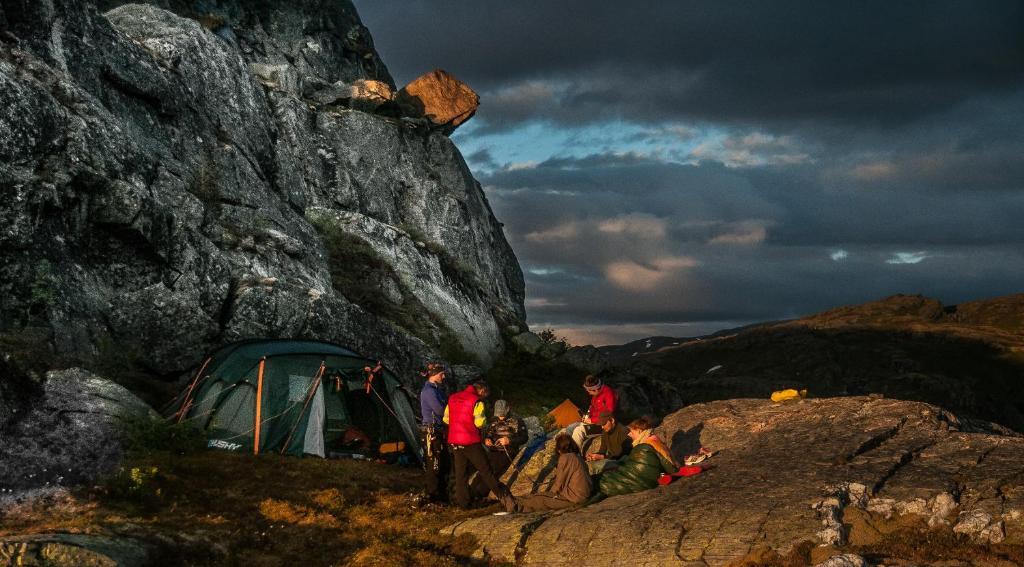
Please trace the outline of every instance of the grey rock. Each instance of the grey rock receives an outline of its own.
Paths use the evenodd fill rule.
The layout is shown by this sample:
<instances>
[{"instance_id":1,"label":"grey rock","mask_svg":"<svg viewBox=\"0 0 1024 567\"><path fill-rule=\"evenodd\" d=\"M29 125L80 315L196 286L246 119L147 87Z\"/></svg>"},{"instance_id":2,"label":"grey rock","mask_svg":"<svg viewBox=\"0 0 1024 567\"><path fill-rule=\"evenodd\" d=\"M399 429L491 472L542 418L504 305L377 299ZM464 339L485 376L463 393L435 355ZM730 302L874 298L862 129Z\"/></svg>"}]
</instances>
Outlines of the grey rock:
<instances>
[{"instance_id":1,"label":"grey rock","mask_svg":"<svg viewBox=\"0 0 1024 567\"><path fill-rule=\"evenodd\" d=\"M472 365L451 365L451 376L457 384L465 385L482 376L483 371L480 367Z\"/></svg>"},{"instance_id":2,"label":"grey rock","mask_svg":"<svg viewBox=\"0 0 1024 567\"><path fill-rule=\"evenodd\" d=\"M0 562L12 565L45 565L55 567L141 567L153 564L157 559L157 553L153 546L132 538L95 535L54 533L26 536L0 537Z\"/></svg>"},{"instance_id":3,"label":"grey rock","mask_svg":"<svg viewBox=\"0 0 1024 567\"><path fill-rule=\"evenodd\" d=\"M39 398L31 400L30 409L18 417L3 430L4 441L0 446L0 488L19 491L34 488L53 487L91 481L111 471L118 463L123 452L118 425L125 419L157 416L152 409L123 387L81 369L74 368L47 373Z\"/></svg>"},{"instance_id":4,"label":"grey rock","mask_svg":"<svg viewBox=\"0 0 1024 567\"><path fill-rule=\"evenodd\" d=\"M566 352L566 346L564 343L556 341L557 342L551 342L543 343L536 353L537 355L546 360L553 360Z\"/></svg>"},{"instance_id":5,"label":"grey rock","mask_svg":"<svg viewBox=\"0 0 1024 567\"><path fill-rule=\"evenodd\" d=\"M607 357L598 349L590 344L585 346L571 347L560 356L556 360L573 366L590 374L596 375L601 373L609 368L609 363Z\"/></svg>"},{"instance_id":6,"label":"grey rock","mask_svg":"<svg viewBox=\"0 0 1024 567\"><path fill-rule=\"evenodd\" d=\"M55 356L88 362L103 344L115 344L158 379L174 379L199 365L203 354L230 341L254 337L302 337L338 342L382 360L410 384L425 358L438 358L440 345L450 336L477 363L488 366L503 348L501 328L523 325L524 277L484 195L453 143L440 132L412 128L396 119L348 108L310 106L305 96L335 84L395 86L351 4L344 0L253 3L233 0L197 5L185 0L154 0L148 4L99 3L59 0L43 3L0 0L0 12L16 43L0 43L0 124L0 316L6 331L30 325L49 328ZM321 221L365 242L391 274L375 284L384 302L366 302L334 287ZM426 324L411 329L398 315L412 296L419 302Z\"/></svg>"},{"instance_id":7,"label":"grey rock","mask_svg":"<svg viewBox=\"0 0 1024 567\"><path fill-rule=\"evenodd\" d=\"M677 459L703 446L717 452L704 473L638 494L613 497L581 509L550 515L526 515L470 519L448 529L454 534L473 534L491 557L541 565L615 565L640 559L649 565L685 565L692 561L716 567L738 561L760 545L784 554L803 541L842 546L858 537L858 527L843 516L849 507L857 508L868 525L883 526L886 515L903 517L926 530L930 517L953 514L949 499L958 494L954 505L961 510L961 531L975 533L978 542L1024 543L1024 477L1024 437L957 431L955 416L928 404L866 397L807 399L787 405L752 399L721 401L687 407L667 416L655 432L669 443ZM550 444L525 463L519 463L504 479L517 496L542 490L550 483L554 466ZM631 525L628 531L608 531L604 525Z\"/></svg>"},{"instance_id":8,"label":"grey rock","mask_svg":"<svg viewBox=\"0 0 1024 567\"><path fill-rule=\"evenodd\" d=\"M321 105L334 104L343 105L349 108L366 112L373 112L393 100L394 94L390 86L383 82L379 81L361 79L351 84L337 83L311 93L308 98Z\"/></svg>"},{"instance_id":9,"label":"grey rock","mask_svg":"<svg viewBox=\"0 0 1024 567\"><path fill-rule=\"evenodd\" d=\"M537 354L544 344L540 337L534 333L527 331L514 336L511 340L512 344L521 352L529 354Z\"/></svg>"},{"instance_id":10,"label":"grey rock","mask_svg":"<svg viewBox=\"0 0 1024 567\"><path fill-rule=\"evenodd\" d=\"M869 567L869 565L863 557L853 554L842 554L840 555L836 555L822 562L815 565L815 567Z\"/></svg>"}]
</instances>

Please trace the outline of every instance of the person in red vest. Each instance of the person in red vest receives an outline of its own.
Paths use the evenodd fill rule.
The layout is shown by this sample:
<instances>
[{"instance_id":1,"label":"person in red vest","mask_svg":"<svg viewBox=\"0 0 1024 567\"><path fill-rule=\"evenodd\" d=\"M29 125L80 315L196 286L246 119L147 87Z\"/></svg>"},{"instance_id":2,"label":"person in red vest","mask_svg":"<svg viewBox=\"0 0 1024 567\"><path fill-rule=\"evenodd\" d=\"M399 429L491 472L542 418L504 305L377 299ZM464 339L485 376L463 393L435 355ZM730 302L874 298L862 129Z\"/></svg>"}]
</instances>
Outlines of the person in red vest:
<instances>
[{"instance_id":1,"label":"person in red vest","mask_svg":"<svg viewBox=\"0 0 1024 567\"><path fill-rule=\"evenodd\" d=\"M591 435L597 435L601 434L600 415L605 412L614 417L618 399L617 395L611 387L592 375L588 375L584 380L583 387L591 397L589 409L582 422L569 425L566 430L583 452L585 439Z\"/></svg>"},{"instance_id":2,"label":"person in red vest","mask_svg":"<svg viewBox=\"0 0 1024 567\"><path fill-rule=\"evenodd\" d=\"M503 503L512 497L506 486L495 478L482 443L483 439L480 431L486 424L483 400L489 393L489 388L485 382L478 380L469 385L465 389L450 396L444 411L443 420L448 426L448 442L452 455L455 480L455 503L462 508L469 508L470 502L467 465L472 465L487 487Z\"/></svg>"}]
</instances>

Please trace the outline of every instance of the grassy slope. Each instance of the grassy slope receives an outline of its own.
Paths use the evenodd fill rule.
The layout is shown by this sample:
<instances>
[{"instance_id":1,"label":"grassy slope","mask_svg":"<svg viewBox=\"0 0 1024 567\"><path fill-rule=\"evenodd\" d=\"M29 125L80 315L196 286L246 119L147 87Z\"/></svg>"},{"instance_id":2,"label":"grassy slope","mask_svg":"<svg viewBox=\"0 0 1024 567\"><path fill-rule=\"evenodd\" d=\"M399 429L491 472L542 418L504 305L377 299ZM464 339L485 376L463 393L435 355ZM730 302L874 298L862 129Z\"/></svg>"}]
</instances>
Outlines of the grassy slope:
<instances>
[{"instance_id":1,"label":"grassy slope","mask_svg":"<svg viewBox=\"0 0 1024 567\"><path fill-rule=\"evenodd\" d=\"M161 453L135 458L125 468L158 469L134 495L107 487L77 492L72 501L6 518L0 526L0 536L44 532L114 533L162 543L161 561L166 564L271 566L288 564L372 566L411 565L465 565L474 546L471 537L455 538L438 534L440 528L483 511L421 510L413 508L411 494L421 488L420 470L364 462L241 455L206 451L183 456Z\"/></svg>"}]
</instances>

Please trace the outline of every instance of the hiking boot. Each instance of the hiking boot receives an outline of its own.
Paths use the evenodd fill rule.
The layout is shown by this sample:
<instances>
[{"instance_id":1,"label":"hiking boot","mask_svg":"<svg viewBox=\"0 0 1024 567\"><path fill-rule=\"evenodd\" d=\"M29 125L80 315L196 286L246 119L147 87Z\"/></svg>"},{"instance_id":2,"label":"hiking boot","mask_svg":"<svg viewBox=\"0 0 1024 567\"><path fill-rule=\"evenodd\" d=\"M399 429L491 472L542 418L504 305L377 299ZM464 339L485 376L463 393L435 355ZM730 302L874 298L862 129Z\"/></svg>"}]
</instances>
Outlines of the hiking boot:
<instances>
[{"instance_id":1,"label":"hiking boot","mask_svg":"<svg viewBox=\"0 0 1024 567\"><path fill-rule=\"evenodd\" d=\"M499 501L507 513L511 513L516 511L516 500L511 494L506 492L505 494L499 497Z\"/></svg>"}]
</instances>

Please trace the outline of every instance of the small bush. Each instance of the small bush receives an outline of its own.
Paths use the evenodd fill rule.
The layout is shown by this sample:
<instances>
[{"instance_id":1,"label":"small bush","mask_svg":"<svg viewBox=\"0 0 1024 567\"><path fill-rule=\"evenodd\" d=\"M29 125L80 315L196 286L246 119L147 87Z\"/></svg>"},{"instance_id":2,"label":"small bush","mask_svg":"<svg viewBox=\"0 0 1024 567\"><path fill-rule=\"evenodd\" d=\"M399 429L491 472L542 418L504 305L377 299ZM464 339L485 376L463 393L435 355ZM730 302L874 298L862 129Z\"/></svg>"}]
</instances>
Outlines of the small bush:
<instances>
[{"instance_id":1,"label":"small bush","mask_svg":"<svg viewBox=\"0 0 1024 567\"><path fill-rule=\"evenodd\" d=\"M146 467L123 467L115 474L107 480L104 486L106 493L111 497L135 504L147 510L157 510L163 502L164 492L159 486L158 478L160 473L158 468L154 466Z\"/></svg>"},{"instance_id":2,"label":"small bush","mask_svg":"<svg viewBox=\"0 0 1024 567\"><path fill-rule=\"evenodd\" d=\"M129 451L137 453L150 453L156 451L164 451L181 455L191 453L201 449L205 446L205 437L201 431L189 423L176 423L160 418L154 418L147 416L132 416L122 420L121 428L125 444Z\"/></svg>"},{"instance_id":3,"label":"small bush","mask_svg":"<svg viewBox=\"0 0 1024 567\"><path fill-rule=\"evenodd\" d=\"M543 343L560 345L563 350L567 350L571 346L565 338L557 336L555 332L552 328L545 328L538 333L538 336Z\"/></svg>"},{"instance_id":4,"label":"small bush","mask_svg":"<svg viewBox=\"0 0 1024 567\"><path fill-rule=\"evenodd\" d=\"M27 311L27 319L32 320L38 318L45 319L56 298L56 280L51 262L46 259L40 259L34 267L34 277L29 289L30 295L30 301Z\"/></svg>"}]
</instances>

